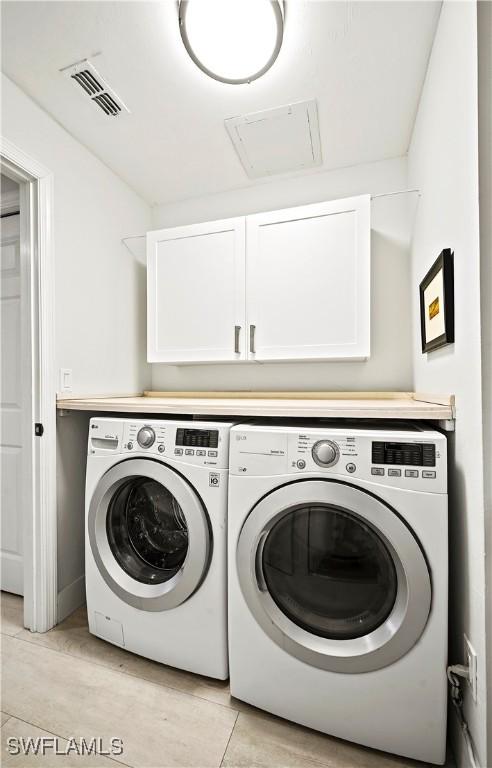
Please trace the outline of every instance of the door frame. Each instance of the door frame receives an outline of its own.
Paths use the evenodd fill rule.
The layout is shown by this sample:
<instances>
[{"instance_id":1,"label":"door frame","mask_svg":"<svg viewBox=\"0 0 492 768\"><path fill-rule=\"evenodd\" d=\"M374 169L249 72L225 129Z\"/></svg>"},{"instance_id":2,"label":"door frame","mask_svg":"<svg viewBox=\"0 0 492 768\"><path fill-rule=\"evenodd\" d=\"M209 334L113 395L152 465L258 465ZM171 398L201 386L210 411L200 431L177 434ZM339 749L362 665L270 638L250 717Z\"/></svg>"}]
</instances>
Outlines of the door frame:
<instances>
[{"instance_id":1,"label":"door frame","mask_svg":"<svg viewBox=\"0 0 492 768\"><path fill-rule=\"evenodd\" d=\"M53 221L54 181L52 172L4 137L0 137L0 151L2 171L20 184L20 224L22 339L30 354L23 356L22 367L23 393L23 454L25 453L27 471L23 471L23 490L24 626L35 632L45 632L53 627L57 620L57 520L56 497L56 406L54 288L54 252ZM35 423L43 424L43 436L35 436Z\"/></svg>"}]
</instances>

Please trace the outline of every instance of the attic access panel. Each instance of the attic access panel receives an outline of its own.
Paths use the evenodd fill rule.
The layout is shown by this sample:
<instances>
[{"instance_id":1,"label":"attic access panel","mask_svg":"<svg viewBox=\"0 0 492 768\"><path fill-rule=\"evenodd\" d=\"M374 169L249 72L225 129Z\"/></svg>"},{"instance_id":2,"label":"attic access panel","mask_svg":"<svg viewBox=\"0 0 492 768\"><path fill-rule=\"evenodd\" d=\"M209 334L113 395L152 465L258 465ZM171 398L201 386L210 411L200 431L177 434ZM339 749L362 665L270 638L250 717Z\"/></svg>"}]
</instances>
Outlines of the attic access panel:
<instances>
[{"instance_id":1,"label":"attic access panel","mask_svg":"<svg viewBox=\"0 0 492 768\"><path fill-rule=\"evenodd\" d=\"M224 120L225 126L246 172L250 178L254 178L295 171L320 165L322 161L318 119L316 100L314 99Z\"/></svg>"}]
</instances>

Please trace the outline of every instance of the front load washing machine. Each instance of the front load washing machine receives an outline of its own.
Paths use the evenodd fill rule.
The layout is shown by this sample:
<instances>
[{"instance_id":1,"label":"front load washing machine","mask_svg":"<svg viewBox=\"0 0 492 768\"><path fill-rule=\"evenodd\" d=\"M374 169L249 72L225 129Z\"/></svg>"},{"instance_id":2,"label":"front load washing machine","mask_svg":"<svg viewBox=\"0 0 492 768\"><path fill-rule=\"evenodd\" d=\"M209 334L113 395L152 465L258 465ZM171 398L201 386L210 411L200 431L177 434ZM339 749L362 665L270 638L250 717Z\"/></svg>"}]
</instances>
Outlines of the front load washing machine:
<instances>
[{"instance_id":1,"label":"front load washing machine","mask_svg":"<svg viewBox=\"0 0 492 768\"><path fill-rule=\"evenodd\" d=\"M93 418L89 430L86 493L86 584L89 630L103 639L164 664L221 679L228 678L226 595L226 523L229 435L231 424L187 421Z\"/></svg>"},{"instance_id":2,"label":"front load washing machine","mask_svg":"<svg viewBox=\"0 0 492 768\"><path fill-rule=\"evenodd\" d=\"M337 424L316 427L241 425L231 430L229 498L229 640L231 695L302 725L374 748L433 763L445 762L446 722L447 601L448 571L446 438L431 429L390 424L372 427Z\"/></svg>"}]
</instances>

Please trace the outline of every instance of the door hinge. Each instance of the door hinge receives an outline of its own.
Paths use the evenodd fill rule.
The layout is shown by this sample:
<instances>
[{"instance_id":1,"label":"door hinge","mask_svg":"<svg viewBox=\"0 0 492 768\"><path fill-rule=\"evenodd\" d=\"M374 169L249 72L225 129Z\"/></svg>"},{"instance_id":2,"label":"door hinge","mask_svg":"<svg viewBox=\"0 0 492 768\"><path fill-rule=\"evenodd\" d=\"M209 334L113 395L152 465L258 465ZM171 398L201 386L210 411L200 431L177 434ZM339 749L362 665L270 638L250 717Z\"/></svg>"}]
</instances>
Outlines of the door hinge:
<instances>
[{"instance_id":1,"label":"door hinge","mask_svg":"<svg viewBox=\"0 0 492 768\"><path fill-rule=\"evenodd\" d=\"M34 433L35 431L35 436L41 437L43 435L44 431L44 427L42 423L35 423L35 428Z\"/></svg>"}]
</instances>

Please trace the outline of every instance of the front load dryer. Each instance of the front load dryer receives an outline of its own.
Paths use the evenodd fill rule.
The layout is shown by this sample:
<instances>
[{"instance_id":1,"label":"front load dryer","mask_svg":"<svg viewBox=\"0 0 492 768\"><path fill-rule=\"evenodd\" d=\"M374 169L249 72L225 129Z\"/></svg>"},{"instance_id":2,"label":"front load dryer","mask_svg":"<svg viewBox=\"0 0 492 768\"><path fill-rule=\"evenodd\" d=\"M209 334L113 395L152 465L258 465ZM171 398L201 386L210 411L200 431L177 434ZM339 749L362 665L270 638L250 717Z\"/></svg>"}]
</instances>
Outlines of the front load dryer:
<instances>
[{"instance_id":1,"label":"front load dryer","mask_svg":"<svg viewBox=\"0 0 492 768\"><path fill-rule=\"evenodd\" d=\"M228 678L226 595L226 524L229 434L231 424L188 421L93 418L89 430L86 493L86 585L89 628L94 635L150 659L178 668L220 679Z\"/></svg>"},{"instance_id":2,"label":"front load dryer","mask_svg":"<svg viewBox=\"0 0 492 768\"><path fill-rule=\"evenodd\" d=\"M231 430L229 498L229 641L231 694L255 706L298 723L347 740L419 760L442 764L445 760L448 567L446 438L434 430L402 425L374 427L341 425L316 427L241 425Z\"/></svg>"}]
</instances>

